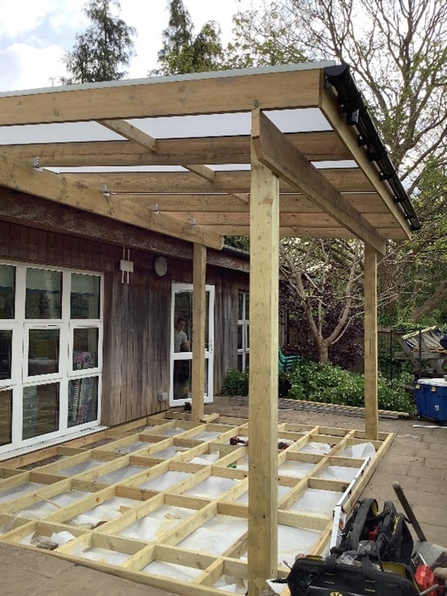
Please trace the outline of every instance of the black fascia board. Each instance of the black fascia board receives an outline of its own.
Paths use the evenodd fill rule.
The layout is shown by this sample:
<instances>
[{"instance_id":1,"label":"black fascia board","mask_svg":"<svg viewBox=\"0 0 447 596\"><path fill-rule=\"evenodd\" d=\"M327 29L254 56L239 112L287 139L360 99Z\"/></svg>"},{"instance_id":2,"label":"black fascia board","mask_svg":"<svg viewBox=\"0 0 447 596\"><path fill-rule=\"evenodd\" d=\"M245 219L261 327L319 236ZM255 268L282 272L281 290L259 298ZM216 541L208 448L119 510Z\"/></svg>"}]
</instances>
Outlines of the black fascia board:
<instances>
[{"instance_id":1,"label":"black fascia board","mask_svg":"<svg viewBox=\"0 0 447 596\"><path fill-rule=\"evenodd\" d=\"M367 156L370 161L374 161L378 165L380 172L379 176L381 181L387 181L394 194L394 201L400 205L412 231L419 230L421 226L416 213L392 163L375 125L369 114L361 93L357 87L351 74L349 65L345 63L324 68L326 84L334 87L337 92L337 100L346 115L346 121L348 125L356 127L359 137L359 145L366 147Z\"/></svg>"}]
</instances>

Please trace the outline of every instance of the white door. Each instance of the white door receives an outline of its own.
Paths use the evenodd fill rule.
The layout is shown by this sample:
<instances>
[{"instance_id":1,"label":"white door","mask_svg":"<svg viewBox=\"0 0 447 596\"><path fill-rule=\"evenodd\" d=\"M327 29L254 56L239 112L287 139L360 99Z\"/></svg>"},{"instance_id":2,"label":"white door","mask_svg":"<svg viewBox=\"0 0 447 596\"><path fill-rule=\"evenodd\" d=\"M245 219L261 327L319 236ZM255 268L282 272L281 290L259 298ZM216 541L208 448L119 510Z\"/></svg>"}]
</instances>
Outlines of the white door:
<instances>
[{"instance_id":1,"label":"white door","mask_svg":"<svg viewBox=\"0 0 447 596\"><path fill-rule=\"evenodd\" d=\"M171 341L171 378L169 402L171 406L178 406L191 401L192 355L193 346L191 346L193 317L193 284L172 284ZM213 401L213 370L214 336L214 286L206 286L206 292L205 353L204 351L205 367L204 402L209 403Z\"/></svg>"}]
</instances>

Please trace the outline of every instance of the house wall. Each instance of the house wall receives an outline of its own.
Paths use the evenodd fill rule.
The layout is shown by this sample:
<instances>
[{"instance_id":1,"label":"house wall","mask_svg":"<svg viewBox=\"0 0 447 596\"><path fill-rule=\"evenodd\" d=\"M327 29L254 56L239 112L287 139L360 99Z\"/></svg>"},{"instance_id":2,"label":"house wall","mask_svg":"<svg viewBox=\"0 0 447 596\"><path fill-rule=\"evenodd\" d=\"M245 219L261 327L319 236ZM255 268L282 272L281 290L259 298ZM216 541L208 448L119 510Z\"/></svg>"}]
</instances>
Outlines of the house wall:
<instances>
[{"instance_id":1,"label":"house wall","mask_svg":"<svg viewBox=\"0 0 447 596\"><path fill-rule=\"evenodd\" d=\"M171 299L171 282L192 283L192 255L191 244L81 213L73 214L72 210L49 204L40 205L40 199L17 195L12 203L6 194L0 194L0 259L99 272L104 275L104 343L103 347L102 424L113 425L157 412L167 406L158 400L158 393L169 391ZM207 269L207 284L215 285L215 323L214 392L218 394L227 369L237 367L237 340L238 290L248 290L247 262L230 255L222 255L223 268L217 265L221 256L215 251L210 251ZM130 257L134 264L134 273L129 274L129 283L123 282L119 264L123 254L123 246L107 242L105 238L116 239L127 238L126 248L131 247ZM156 254L164 254L168 261L168 272L163 278L156 275L153 265ZM33 221L29 217L30 213L34 214Z\"/></svg>"}]
</instances>

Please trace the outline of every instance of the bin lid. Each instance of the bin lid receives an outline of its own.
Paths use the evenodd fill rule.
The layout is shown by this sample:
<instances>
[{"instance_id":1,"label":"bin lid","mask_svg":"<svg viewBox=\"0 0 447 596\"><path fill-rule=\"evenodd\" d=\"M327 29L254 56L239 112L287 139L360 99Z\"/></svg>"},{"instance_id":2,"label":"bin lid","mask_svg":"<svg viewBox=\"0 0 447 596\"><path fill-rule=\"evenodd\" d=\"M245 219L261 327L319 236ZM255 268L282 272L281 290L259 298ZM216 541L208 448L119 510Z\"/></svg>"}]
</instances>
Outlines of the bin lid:
<instances>
[{"instance_id":1,"label":"bin lid","mask_svg":"<svg viewBox=\"0 0 447 596\"><path fill-rule=\"evenodd\" d=\"M421 385L438 386L443 387L447 387L447 381L443 378L421 378L416 381L417 384Z\"/></svg>"}]
</instances>

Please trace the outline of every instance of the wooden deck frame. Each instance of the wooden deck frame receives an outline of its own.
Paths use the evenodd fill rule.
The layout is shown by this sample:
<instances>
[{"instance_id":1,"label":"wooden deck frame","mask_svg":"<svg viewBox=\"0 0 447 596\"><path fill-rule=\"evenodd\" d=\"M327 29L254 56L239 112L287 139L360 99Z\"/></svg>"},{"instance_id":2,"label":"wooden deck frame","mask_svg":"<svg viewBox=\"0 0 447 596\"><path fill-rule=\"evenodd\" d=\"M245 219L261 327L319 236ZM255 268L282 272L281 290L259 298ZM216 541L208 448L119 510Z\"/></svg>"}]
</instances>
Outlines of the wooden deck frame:
<instances>
[{"instance_id":1,"label":"wooden deck frame","mask_svg":"<svg viewBox=\"0 0 447 596\"><path fill-rule=\"evenodd\" d=\"M206 269L206 247L221 249L224 235L251 235L250 421L238 429L250 434L250 512L247 534L235 549L248 548L249 568L230 557L196 558L169 544L187 566L206 566L206 570L192 582L168 582L148 574L138 580L186 594L215 594L214 581L224 570L237 569L248 580L250 596L258 596L266 579L275 570L278 520L287 517L278 507L276 442L281 432L308 436L309 430L286 430L277 426L276 379L277 321L277 258L279 237L360 238L365 244L365 301L367 314L365 332L367 388L365 392L366 424L365 437L386 443L378 431L377 398L376 254L384 252L386 239L408 239L410 227L387 182L381 179L378 165L369 161L353 127L347 126L334 89L324 87L324 64L289 66L251 71L234 71L57 88L36 92L0 94L0 127L87 123L108 128L116 135L112 141L45 143L45 132L35 143L2 145L0 156L0 186L152 231L194 243L194 311L198 321L194 342L200 353L193 353L193 423L158 421L138 439L149 444L129 455L113 451L113 441L119 441L122 448L131 445L137 424L102 434L109 446L94 448L88 456L89 437L70 444L75 451L66 458L80 464L96 456L103 463L74 479L86 487L95 487L98 494L109 489L100 482L100 472L113 473L125 465L148 466L137 478L146 480L166 471L189 470L196 480L212 473L198 470L183 454L200 447L199 435L211 418L204 416L199 393L204 384L203 349L204 313L202 292ZM250 133L230 136L158 139L138 126L138 119L230 115L237 112L253 115ZM284 133L270 119L269 110L319 110L328 123L328 130ZM41 498L51 500L59 483L58 474L65 466L59 462L42 467L42 471L17 473L9 462L4 464L0 486L12 488L35 477L47 486L39 489ZM131 561L113 573L141 575L141 566L157 557L171 557L166 545L147 545L136 551L129 542L114 537L110 545L127 550ZM134 477L115 486L120 494L136 495L144 502L156 497L153 491L139 488ZM128 171L126 167L141 166L183 166L185 171L163 172ZM167 464L156 455L177 446L187 450ZM78 541L102 544L103 534L97 530L79 536ZM183 429L179 437L158 438L166 423ZM25 213L12 213L5 208L4 216L9 221L28 224ZM245 164L248 171L214 170L211 166ZM331 481L310 477L306 481L316 487L331 486ZM73 172L57 174L44 168L72 166ZM325 429L340 438L334 449L354 438ZM84 171L87 164L112 169L94 173ZM290 448L279 460L293 461L297 454ZM180 500L186 481L176 486L173 495ZM278 483L286 488L292 481L279 475ZM61 457L60 447L54 447L48 457ZM21 465L33 462L33 455L20 458ZM224 503L213 504L203 510L216 511ZM46 522L35 522L45 531L50 529ZM323 161L338 162L340 167L326 166ZM319 436L324 429L312 429L312 436ZM71 558L68 547L60 554ZM25 530L21 525L9 535Z\"/></svg>"},{"instance_id":2,"label":"wooden deck frame","mask_svg":"<svg viewBox=\"0 0 447 596\"><path fill-rule=\"evenodd\" d=\"M253 487L249 488L252 466L246 459L255 457L250 447L256 434L248 420L220 417L212 423L193 422L185 413L170 420L162 414L115 428L113 440L104 444L74 448L63 447L40 452L40 467L33 461L32 470L24 470L22 458L11 460L0 471L0 541L32 548L31 535L41 536L40 541L51 541L53 533L69 532L74 538L47 553L144 584L172 591L183 596L220 596L231 593L221 585L224 578L244 587L250 586L250 567L244 558L250 551L250 519L248 503ZM275 483L271 490L283 496L276 499L275 531L291 533L296 543L290 544L290 551L302 552L301 540L312 540L311 554L324 554L332 534L332 511L312 512L295 505L307 491L332 491L335 500L345 493L345 511L351 509L389 446L394 435L381 432L372 443L376 453L348 494L351 481L324 477L330 466L341 467L354 476L365 465L363 460L345 455L345 449L368 442L362 431L308 425L281 423L276 426L275 436L287 445L285 449L275 448ZM144 468L121 480L102 482L105 476L137 464ZM282 543L271 576L286 576L287 569L280 560ZM249 436L249 447L229 442L232 436ZM180 451L165 458L160 455L175 442ZM216 543L209 546L204 533L210 525ZM163 488L169 473L179 476ZM139 448L129 454L120 450L133 445ZM160 571L160 565L171 569L172 577ZM156 483L150 489L142 487L147 479ZM62 499L75 494L68 504L61 505ZM81 466L75 475L66 475L75 466ZM285 475L280 472L285 463L291 468ZM179 579L175 575L178 569L184 570ZM89 470L92 460L99 465Z\"/></svg>"}]
</instances>

